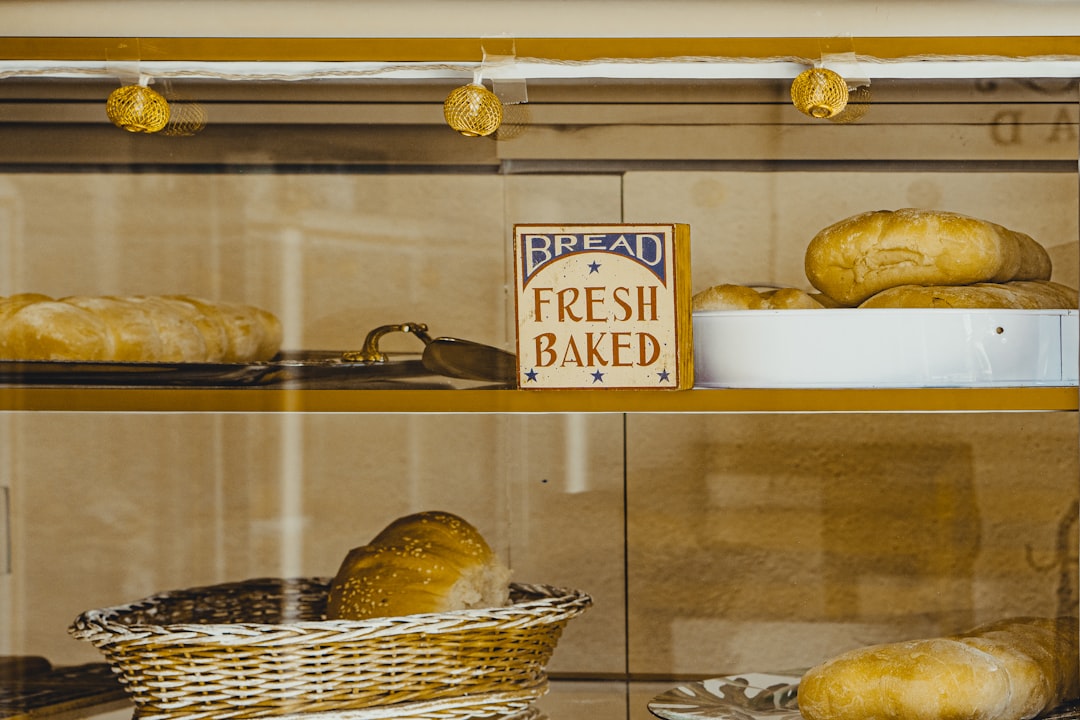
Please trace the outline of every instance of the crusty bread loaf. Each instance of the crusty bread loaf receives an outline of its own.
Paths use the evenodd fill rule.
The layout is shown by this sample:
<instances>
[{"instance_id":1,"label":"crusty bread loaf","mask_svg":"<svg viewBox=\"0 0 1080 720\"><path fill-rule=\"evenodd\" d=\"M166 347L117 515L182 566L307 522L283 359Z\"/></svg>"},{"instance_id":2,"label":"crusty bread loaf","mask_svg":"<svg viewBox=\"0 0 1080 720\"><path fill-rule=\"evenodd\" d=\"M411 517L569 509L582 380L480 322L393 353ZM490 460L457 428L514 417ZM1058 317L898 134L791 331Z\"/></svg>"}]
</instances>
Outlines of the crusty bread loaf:
<instances>
[{"instance_id":1,"label":"crusty bread loaf","mask_svg":"<svg viewBox=\"0 0 1080 720\"><path fill-rule=\"evenodd\" d=\"M58 299L39 294L23 294L0 299L0 360L27 360L182 363L243 363L269 360L279 351L282 338L280 322L272 313L250 305L202 300L188 296L76 296Z\"/></svg>"},{"instance_id":2,"label":"crusty bread loaf","mask_svg":"<svg viewBox=\"0 0 1080 720\"><path fill-rule=\"evenodd\" d=\"M761 296L766 303L768 309L822 309L824 306L809 294L797 288L780 288L773 290L761 291Z\"/></svg>"},{"instance_id":3,"label":"crusty bread loaf","mask_svg":"<svg viewBox=\"0 0 1080 720\"><path fill-rule=\"evenodd\" d=\"M784 288L764 290L760 291L752 287L734 284L723 284L710 287L694 295L692 299L692 311L762 309L820 309L825 306L803 291L795 288Z\"/></svg>"},{"instance_id":4,"label":"crusty bread loaf","mask_svg":"<svg viewBox=\"0 0 1080 720\"><path fill-rule=\"evenodd\" d=\"M1008 231L1020 246L1020 265L1011 280L1048 280L1052 277L1053 266L1049 251L1041 244L1025 233L1014 231Z\"/></svg>"},{"instance_id":5,"label":"crusty bread loaf","mask_svg":"<svg viewBox=\"0 0 1080 720\"><path fill-rule=\"evenodd\" d=\"M257 307L242 304L213 302L187 295L171 296L172 301L190 304L198 310L201 316L200 323L221 328L224 353L226 357L240 357L271 358L279 351L282 340L282 329L276 316Z\"/></svg>"},{"instance_id":6,"label":"crusty bread loaf","mask_svg":"<svg viewBox=\"0 0 1080 720\"><path fill-rule=\"evenodd\" d=\"M0 297L0 328L11 315L27 305L38 302L51 300L52 298L44 294L32 293L25 293L4 297Z\"/></svg>"},{"instance_id":7,"label":"crusty bread loaf","mask_svg":"<svg viewBox=\"0 0 1080 720\"><path fill-rule=\"evenodd\" d=\"M959 286L927 286L907 285L886 289L872 296L859 306L863 308L987 308L1036 310L1041 309L1074 309L1078 307L1077 291L1061 284L1048 281L1015 281L1007 283L981 283Z\"/></svg>"},{"instance_id":8,"label":"crusty bread loaf","mask_svg":"<svg viewBox=\"0 0 1080 720\"><path fill-rule=\"evenodd\" d=\"M872 211L849 217L821 230L809 243L805 256L805 273L811 285L844 306L856 306L879 291L902 285L964 285L983 282L1001 283L1016 280L1049 280L1052 272L1051 260L1044 247L1029 236L986 221L950 212L906 208L893 211Z\"/></svg>"},{"instance_id":9,"label":"crusty bread loaf","mask_svg":"<svg viewBox=\"0 0 1080 720\"><path fill-rule=\"evenodd\" d=\"M400 518L389 525L368 544L350 550L330 586L327 608L327 619L362 619L423 613L436 613L483 607L498 607L508 604L510 572L500 561L478 530L459 516L439 511L427 511Z\"/></svg>"},{"instance_id":10,"label":"crusty bread loaf","mask_svg":"<svg viewBox=\"0 0 1080 720\"><path fill-rule=\"evenodd\" d=\"M1044 618L1020 617L984 625L961 635L869 646L844 653L809 670L798 684L798 710L808 720L1027 720L1068 700L1080 697L1077 636L1079 630L1076 618Z\"/></svg>"},{"instance_id":11,"label":"crusty bread loaf","mask_svg":"<svg viewBox=\"0 0 1080 720\"><path fill-rule=\"evenodd\" d=\"M110 318L104 323L104 331L99 339L95 338L94 347L99 349L95 354L94 360L107 360L113 358L123 358L128 362L151 362L165 355L166 340L162 337L153 317L137 304L117 297L73 297L64 302L42 303L43 307L63 308L67 305L78 307L99 318ZM49 357L44 359L58 359L56 355L67 355L62 359L85 359L85 351L61 349L65 335L59 330L70 325L62 324L55 327L52 334L46 335L47 329L35 334L39 337L54 337L59 347L48 353ZM23 347L18 354L24 359L33 354L33 347ZM10 333L18 332L18 327L7 328ZM25 322L25 316L19 319Z\"/></svg>"},{"instance_id":12,"label":"crusty bread loaf","mask_svg":"<svg viewBox=\"0 0 1080 720\"><path fill-rule=\"evenodd\" d=\"M73 304L49 300L27 303L10 315L0 330L0 360L71 360L108 361L112 353L109 328L105 321L96 313Z\"/></svg>"}]
</instances>

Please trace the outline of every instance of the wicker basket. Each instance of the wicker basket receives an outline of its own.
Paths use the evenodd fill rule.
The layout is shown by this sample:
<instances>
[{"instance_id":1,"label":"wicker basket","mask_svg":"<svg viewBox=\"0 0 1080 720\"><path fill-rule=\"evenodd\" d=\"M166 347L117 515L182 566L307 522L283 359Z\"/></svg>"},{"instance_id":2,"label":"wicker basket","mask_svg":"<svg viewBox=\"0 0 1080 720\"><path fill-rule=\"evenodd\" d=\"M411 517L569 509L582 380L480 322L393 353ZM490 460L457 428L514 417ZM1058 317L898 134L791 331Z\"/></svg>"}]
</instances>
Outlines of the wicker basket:
<instances>
[{"instance_id":1,"label":"wicker basket","mask_svg":"<svg viewBox=\"0 0 1080 720\"><path fill-rule=\"evenodd\" d=\"M567 622L592 605L588 594L540 585L511 585L511 606L360 621L323 620L329 578L289 579L261 579L162 593L131 604L84 612L69 629L73 637L91 642L101 650L133 700L138 720L259 718L320 713L352 718L424 718L439 719L526 714L547 688L546 665Z\"/></svg>"}]
</instances>

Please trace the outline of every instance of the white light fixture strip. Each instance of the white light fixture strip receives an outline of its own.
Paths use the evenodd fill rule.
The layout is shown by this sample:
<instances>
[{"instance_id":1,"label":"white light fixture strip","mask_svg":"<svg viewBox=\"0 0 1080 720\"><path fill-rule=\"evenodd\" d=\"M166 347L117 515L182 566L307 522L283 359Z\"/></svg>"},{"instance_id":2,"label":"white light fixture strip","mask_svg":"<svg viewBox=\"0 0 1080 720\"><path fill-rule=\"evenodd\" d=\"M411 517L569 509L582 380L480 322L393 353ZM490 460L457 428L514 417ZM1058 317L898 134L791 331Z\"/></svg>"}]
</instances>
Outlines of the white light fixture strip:
<instances>
[{"instance_id":1,"label":"white light fixture strip","mask_svg":"<svg viewBox=\"0 0 1080 720\"><path fill-rule=\"evenodd\" d=\"M703 58L602 60L573 62L521 58L485 69L485 77L496 80L592 79L793 79L813 62L793 59ZM349 79L449 79L469 81L481 63L219 62L142 61L140 71L159 78L255 81L291 81ZM1080 78L1080 57L1023 59L993 58L883 60L859 56L856 73L872 79ZM31 77L51 78L110 77L116 75L109 63L93 61L1 61L0 78ZM831 63L830 68L844 76L846 67Z\"/></svg>"}]
</instances>

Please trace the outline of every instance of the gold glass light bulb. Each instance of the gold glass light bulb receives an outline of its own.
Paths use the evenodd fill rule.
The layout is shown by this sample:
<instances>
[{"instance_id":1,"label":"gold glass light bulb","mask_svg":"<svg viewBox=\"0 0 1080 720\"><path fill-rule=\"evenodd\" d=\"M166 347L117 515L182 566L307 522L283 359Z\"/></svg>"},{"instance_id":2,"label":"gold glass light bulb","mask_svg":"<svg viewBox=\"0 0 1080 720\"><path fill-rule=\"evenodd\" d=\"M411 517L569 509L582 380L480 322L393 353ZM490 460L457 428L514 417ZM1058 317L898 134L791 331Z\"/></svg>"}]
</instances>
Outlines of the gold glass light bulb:
<instances>
[{"instance_id":1,"label":"gold glass light bulb","mask_svg":"<svg viewBox=\"0 0 1080 720\"><path fill-rule=\"evenodd\" d=\"M502 122L503 114L501 101L495 94L479 84L471 84L454 89L444 101L444 117L451 128L467 137L486 136L495 132Z\"/></svg>"},{"instance_id":2,"label":"gold glass light bulb","mask_svg":"<svg viewBox=\"0 0 1080 720\"><path fill-rule=\"evenodd\" d=\"M794 106L801 112L811 117L825 119L833 117L840 113L847 105L849 94L846 82L837 72L823 68L811 68L797 75L791 86L791 96Z\"/></svg>"},{"instance_id":3,"label":"gold glass light bulb","mask_svg":"<svg viewBox=\"0 0 1080 720\"><path fill-rule=\"evenodd\" d=\"M109 95L106 105L106 114L115 125L130 132L154 133L160 131L168 123L170 112L167 100L157 92L143 85L128 85L116 89Z\"/></svg>"}]
</instances>

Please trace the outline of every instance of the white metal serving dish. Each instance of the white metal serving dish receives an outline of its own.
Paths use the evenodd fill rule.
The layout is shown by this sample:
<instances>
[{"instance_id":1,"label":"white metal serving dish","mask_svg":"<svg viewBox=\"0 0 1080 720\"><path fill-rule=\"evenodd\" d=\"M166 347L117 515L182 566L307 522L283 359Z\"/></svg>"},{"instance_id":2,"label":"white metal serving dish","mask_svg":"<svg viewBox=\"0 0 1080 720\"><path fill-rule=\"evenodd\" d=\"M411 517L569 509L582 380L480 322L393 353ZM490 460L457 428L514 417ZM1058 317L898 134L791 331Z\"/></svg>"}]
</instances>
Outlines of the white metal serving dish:
<instances>
[{"instance_id":1,"label":"white metal serving dish","mask_svg":"<svg viewBox=\"0 0 1080 720\"><path fill-rule=\"evenodd\" d=\"M1056 386L1077 384L1080 349L1080 318L1074 310L919 309L848 309L810 310L747 310L694 312L693 335L696 387L735 387L974 387L1031 385Z\"/></svg>"}]
</instances>

